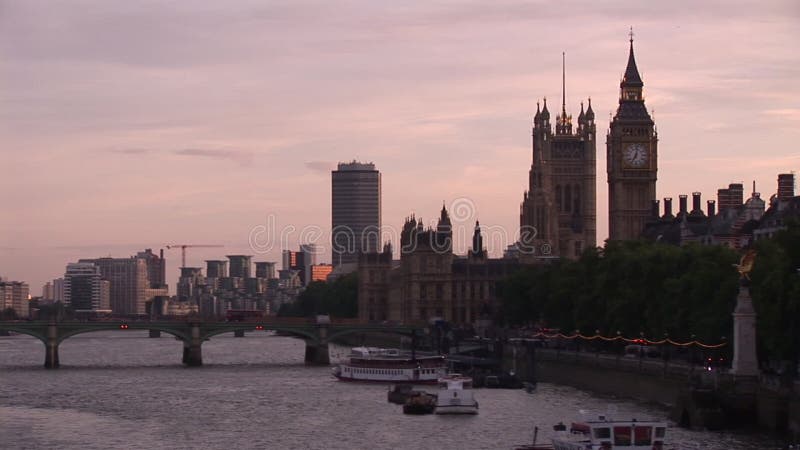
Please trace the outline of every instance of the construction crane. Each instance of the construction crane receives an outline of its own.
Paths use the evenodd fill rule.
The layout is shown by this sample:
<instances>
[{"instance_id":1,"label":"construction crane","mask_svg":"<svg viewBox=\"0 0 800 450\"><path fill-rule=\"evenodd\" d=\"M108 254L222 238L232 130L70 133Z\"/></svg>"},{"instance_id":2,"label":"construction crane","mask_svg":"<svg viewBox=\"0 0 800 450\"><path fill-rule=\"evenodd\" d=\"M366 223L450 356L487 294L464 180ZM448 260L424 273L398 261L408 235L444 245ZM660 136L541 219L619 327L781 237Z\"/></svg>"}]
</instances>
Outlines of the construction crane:
<instances>
[{"instance_id":1,"label":"construction crane","mask_svg":"<svg viewBox=\"0 0 800 450\"><path fill-rule=\"evenodd\" d=\"M223 247L223 245L217 245L195 244L172 244L170 245L166 245L167 249L181 248L181 255L182 261L181 268L186 267L186 248L208 248Z\"/></svg>"}]
</instances>

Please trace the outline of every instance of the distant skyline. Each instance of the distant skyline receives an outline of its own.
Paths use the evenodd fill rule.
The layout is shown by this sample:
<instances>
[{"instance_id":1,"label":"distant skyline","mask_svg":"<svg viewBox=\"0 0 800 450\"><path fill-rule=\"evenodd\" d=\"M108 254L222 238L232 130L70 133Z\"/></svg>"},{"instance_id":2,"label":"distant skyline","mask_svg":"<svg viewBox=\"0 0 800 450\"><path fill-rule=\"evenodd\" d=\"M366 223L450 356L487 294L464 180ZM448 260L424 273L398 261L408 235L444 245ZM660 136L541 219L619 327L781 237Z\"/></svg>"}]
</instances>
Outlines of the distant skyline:
<instances>
[{"instance_id":1,"label":"distant skyline","mask_svg":"<svg viewBox=\"0 0 800 450\"><path fill-rule=\"evenodd\" d=\"M248 233L274 215L279 227L317 225L330 236L330 172L338 161L373 161L382 173L384 226L399 227L410 212L428 222L435 220L443 203L469 198L482 225L516 229L531 160L530 124L538 101L547 96L551 112L561 108L561 52L566 52L566 109L576 118L582 102L591 96L598 129L597 184L598 244L607 237L607 190L604 153L609 114L616 109L620 78L627 60L629 27L633 26L637 62L659 134L658 198L701 191L705 202L731 182L744 182L747 198L754 179L765 200L776 190L778 173L800 170L800 56L795 48L800 39L800 5L797 1L714 1L563 3L512 0L493 2L268 2L251 0L166 2L0 0L0 137L4 171L0 179L0 276L28 282L35 296L46 281L62 276L67 263L100 256L127 257L147 247L157 249L169 244L224 244L225 248L187 250L187 265L204 267L203 261L237 253L251 254ZM181 252L166 251L169 288L174 294ZM280 261L280 247L253 260ZM330 262L329 250L317 259Z\"/></svg>"}]
</instances>

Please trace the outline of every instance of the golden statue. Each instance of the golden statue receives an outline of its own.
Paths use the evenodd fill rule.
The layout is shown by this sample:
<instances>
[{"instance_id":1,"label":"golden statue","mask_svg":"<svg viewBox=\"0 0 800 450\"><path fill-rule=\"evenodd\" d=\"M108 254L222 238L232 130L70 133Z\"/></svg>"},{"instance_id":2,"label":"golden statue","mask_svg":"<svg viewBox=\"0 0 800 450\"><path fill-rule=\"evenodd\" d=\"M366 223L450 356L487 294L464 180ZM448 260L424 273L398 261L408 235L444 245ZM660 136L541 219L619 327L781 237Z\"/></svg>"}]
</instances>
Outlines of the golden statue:
<instances>
[{"instance_id":1,"label":"golden statue","mask_svg":"<svg viewBox=\"0 0 800 450\"><path fill-rule=\"evenodd\" d=\"M742 279L750 280L749 274L752 271L756 256L756 252L755 249L750 249L743 255L739 263L736 267Z\"/></svg>"}]
</instances>

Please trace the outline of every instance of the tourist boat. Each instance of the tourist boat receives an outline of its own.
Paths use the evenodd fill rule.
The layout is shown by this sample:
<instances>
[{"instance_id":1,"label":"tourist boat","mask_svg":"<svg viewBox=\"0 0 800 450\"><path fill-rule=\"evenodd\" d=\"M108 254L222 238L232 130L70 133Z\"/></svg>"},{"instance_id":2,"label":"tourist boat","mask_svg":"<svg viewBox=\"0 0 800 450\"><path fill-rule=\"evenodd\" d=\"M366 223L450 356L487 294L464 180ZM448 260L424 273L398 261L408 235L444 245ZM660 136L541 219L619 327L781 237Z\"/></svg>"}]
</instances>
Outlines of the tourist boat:
<instances>
[{"instance_id":1,"label":"tourist boat","mask_svg":"<svg viewBox=\"0 0 800 450\"><path fill-rule=\"evenodd\" d=\"M665 442L667 423L657 421L638 421L634 419L629 421L610 420L603 416L599 416L597 420L593 420L571 424L569 431L565 430L552 439L553 450L667 450ZM553 428L557 429L565 429L562 423Z\"/></svg>"},{"instance_id":2,"label":"tourist boat","mask_svg":"<svg viewBox=\"0 0 800 450\"><path fill-rule=\"evenodd\" d=\"M455 373L446 376L439 379L439 385L440 389L437 395L436 409L435 414L478 414L478 403L473 396L472 383L472 378Z\"/></svg>"},{"instance_id":3,"label":"tourist boat","mask_svg":"<svg viewBox=\"0 0 800 450\"><path fill-rule=\"evenodd\" d=\"M447 370L444 356L438 355L418 355L412 352L402 352L396 349L388 349L369 347L356 347L351 349L348 362L339 365L333 368L333 375L340 380L347 381L362 381L396 383L432 384L445 375Z\"/></svg>"}]
</instances>

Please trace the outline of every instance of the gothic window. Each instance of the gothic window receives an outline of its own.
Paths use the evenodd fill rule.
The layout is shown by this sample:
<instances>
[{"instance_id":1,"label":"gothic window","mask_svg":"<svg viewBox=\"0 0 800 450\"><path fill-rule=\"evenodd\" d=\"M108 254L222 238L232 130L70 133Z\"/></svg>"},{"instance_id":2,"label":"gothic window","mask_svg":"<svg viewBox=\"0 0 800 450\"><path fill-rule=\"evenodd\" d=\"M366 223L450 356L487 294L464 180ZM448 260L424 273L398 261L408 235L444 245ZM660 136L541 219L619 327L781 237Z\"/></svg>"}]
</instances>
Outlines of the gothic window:
<instances>
[{"instance_id":1,"label":"gothic window","mask_svg":"<svg viewBox=\"0 0 800 450\"><path fill-rule=\"evenodd\" d=\"M426 300L427 298L427 287L425 284L421 284L420 287L420 300Z\"/></svg>"},{"instance_id":2,"label":"gothic window","mask_svg":"<svg viewBox=\"0 0 800 450\"><path fill-rule=\"evenodd\" d=\"M574 212L579 213L580 213L581 209L580 187L577 183L574 187Z\"/></svg>"},{"instance_id":3,"label":"gothic window","mask_svg":"<svg viewBox=\"0 0 800 450\"><path fill-rule=\"evenodd\" d=\"M436 299L438 300L442 300L443 296L443 292L444 288L442 283L437 283L436 288Z\"/></svg>"},{"instance_id":4,"label":"gothic window","mask_svg":"<svg viewBox=\"0 0 800 450\"><path fill-rule=\"evenodd\" d=\"M570 185L566 185L564 189L564 203L563 210L566 212L570 212L571 210L572 197L571 192L571 187Z\"/></svg>"},{"instance_id":5,"label":"gothic window","mask_svg":"<svg viewBox=\"0 0 800 450\"><path fill-rule=\"evenodd\" d=\"M558 210L561 211L562 209L562 190L560 185L557 185L555 190L556 194L556 202L558 206Z\"/></svg>"}]
</instances>

